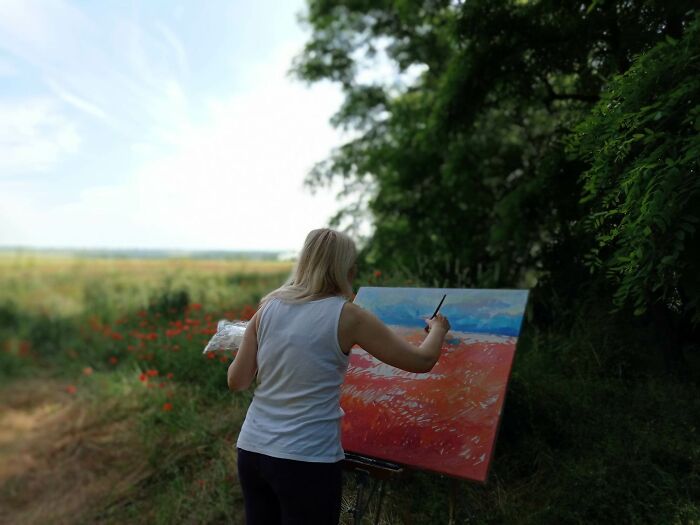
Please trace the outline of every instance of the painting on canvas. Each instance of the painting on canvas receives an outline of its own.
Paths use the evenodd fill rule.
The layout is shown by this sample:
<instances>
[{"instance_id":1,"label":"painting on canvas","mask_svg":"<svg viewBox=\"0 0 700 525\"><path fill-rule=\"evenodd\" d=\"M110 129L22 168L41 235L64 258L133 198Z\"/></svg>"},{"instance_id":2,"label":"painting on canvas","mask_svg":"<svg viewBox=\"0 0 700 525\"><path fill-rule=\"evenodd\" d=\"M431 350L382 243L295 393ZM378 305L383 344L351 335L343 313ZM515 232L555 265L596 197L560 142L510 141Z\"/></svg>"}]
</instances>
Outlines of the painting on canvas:
<instances>
[{"instance_id":1,"label":"painting on canvas","mask_svg":"<svg viewBox=\"0 0 700 525\"><path fill-rule=\"evenodd\" d=\"M440 358L429 373L409 373L381 362L358 347L353 348L341 396L341 405L345 413L342 423L342 441L345 451L458 477L484 482L487 476L528 294L527 290L362 287L355 298L355 303L372 312L400 335L417 346L426 336L424 319L431 316L443 295L448 294L440 310L450 321L451 329L445 340Z\"/></svg>"}]
</instances>

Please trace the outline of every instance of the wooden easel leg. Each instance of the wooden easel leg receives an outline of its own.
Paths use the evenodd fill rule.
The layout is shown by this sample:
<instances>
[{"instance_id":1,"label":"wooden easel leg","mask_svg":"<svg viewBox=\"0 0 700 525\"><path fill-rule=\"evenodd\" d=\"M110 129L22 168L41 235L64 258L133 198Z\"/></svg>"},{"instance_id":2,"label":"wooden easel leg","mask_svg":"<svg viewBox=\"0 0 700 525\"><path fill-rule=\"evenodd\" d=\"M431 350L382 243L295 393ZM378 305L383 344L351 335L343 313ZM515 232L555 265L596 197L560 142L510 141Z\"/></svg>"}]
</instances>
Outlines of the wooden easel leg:
<instances>
[{"instance_id":1,"label":"wooden easel leg","mask_svg":"<svg viewBox=\"0 0 700 525\"><path fill-rule=\"evenodd\" d=\"M374 525L378 525L381 514L382 505L385 492L385 488L384 479L379 482L379 498L376 510Z\"/></svg>"},{"instance_id":2,"label":"wooden easel leg","mask_svg":"<svg viewBox=\"0 0 700 525\"><path fill-rule=\"evenodd\" d=\"M361 525L362 520L377 487L376 482L372 483L368 472L358 470L356 473L357 486L356 493L356 498L354 508L352 511L354 516L354 525ZM363 497L365 489L369 489L369 493Z\"/></svg>"},{"instance_id":3,"label":"wooden easel leg","mask_svg":"<svg viewBox=\"0 0 700 525\"><path fill-rule=\"evenodd\" d=\"M451 479L450 483L449 500L449 514L448 525L455 525L456 502L457 484L457 480Z\"/></svg>"},{"instance_id":4,"label":"wooden easel leg","mask_svg":"<svg viewBox=\"0 0 700 525\"><path fill-rule=\"evenodd\" d=\"M353 508L346 509L353 517L352 525L361 525L365 513L368 509L377 489L379 489L379 497L373 524L378 525L380 519L386 486L385 485L386 480L395 479L404 472L401 466L380 460L364 457L347 452L343 467L355 472L355 499Z\"/></svg>"},{"instance_id":5,"label":"wooden easel leg","mask_svg":"<svg viewBox=\"0 0 700 525\"><path fill-rule=\"evenodd\" d=\"M368 509L371 501L378 487L380 492L378 505L375 518L375 525L377 524L379 519L384 492L384 480L379 480L371 481L368 473L363 471L358 470L356 473L356 490L354 507L348 511L353 514L353 525L360 525L365 513ZM364 493L367 488L369 484L369 492L365 497Z\"/></svg>"},{"instance_id":6,"label":"wooden easel leg","mask_svg":"<svg viewBox=\"0 0 700 525\"><path fill-rule=\"evenodd\" d=\"M368 482L368 474L358 471L357 471L355 476L356 480L356 490L354 507L350 510L353 515L353 525L361 525L361 523L364 512L362 504L362 497L365 487Z\"/></svg>"}]
</instances>

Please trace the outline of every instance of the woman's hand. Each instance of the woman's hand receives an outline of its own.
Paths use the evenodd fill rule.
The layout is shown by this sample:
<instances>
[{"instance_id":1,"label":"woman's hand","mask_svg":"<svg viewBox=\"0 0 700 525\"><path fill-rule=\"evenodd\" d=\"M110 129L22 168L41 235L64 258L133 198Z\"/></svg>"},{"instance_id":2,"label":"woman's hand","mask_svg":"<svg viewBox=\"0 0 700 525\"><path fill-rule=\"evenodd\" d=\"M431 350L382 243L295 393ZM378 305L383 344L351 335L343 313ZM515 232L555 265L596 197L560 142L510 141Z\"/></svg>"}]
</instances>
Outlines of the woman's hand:
<instances>
[{"instance_id":1,"label":"woman's hand","mask_svg":"<svg viewBox=\"0 0 700 525\"><path fill-rule=\"evenodd\" d=\"M436 328L443 330L445 334L450 330L451 326L448 319L444 316L438 312L434 318L426 320L429 328L428 329L429 332Z\"/></svg>"}]
</instances>

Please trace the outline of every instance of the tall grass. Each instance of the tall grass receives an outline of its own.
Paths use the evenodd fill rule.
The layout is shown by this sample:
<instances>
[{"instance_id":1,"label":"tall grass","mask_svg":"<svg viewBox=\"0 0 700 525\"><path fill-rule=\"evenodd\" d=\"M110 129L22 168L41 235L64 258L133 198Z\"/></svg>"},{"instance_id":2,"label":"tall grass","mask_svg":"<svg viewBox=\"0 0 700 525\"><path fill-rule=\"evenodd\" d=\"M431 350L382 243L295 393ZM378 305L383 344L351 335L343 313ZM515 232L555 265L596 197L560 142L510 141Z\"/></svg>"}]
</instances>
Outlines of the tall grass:
<instances>
[{"instance_id":1,"label":"tall grass","mask_svg":"<svg viewBox=\"0 0 700 525\"><path fill-rule=\"evenodd\" d=\"M12 263L4 259L0 276L0 379L5 383L38 375L61 379L90 412L96 424L127 420L143 452L129 491L116 491L75 519L85 523L242 523L242 498L235 474L235 441L252 392L232 393L226 389L226 371L230 358L207 359L200 353L219 318L248 318L262 295L284 281L290 264L238 262L162 261L64 261L37 259ZM654 372L654 358L639 359L641 334L624 334L605 313L592 310L569 326L546 329L525 323L516 356L489 482L482 486L415 471L390 486L381 523L447 523L451 490L456 492L456 523L572 524L595 523L700 523L700 387ZM374 272L365 283L400 285ZM352 501L353 477L347 475L344 502Z\"/></svg>"}]
</instances>

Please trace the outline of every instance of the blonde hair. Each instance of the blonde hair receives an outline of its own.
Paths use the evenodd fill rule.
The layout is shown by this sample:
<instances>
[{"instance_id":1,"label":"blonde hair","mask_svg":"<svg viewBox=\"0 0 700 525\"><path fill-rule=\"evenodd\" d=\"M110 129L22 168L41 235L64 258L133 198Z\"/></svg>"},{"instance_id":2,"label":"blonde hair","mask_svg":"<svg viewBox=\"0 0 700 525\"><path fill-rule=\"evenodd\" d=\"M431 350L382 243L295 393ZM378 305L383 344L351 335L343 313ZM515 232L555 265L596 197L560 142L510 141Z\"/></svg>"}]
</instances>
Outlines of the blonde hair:
<instances>
[{"instance_id":1,"label":"blonde hair","mask_svg":"<svg viewBox=\"0 0 700 525\"><path fill-rule=\"evenodd\" d=\"M309 301L326 296L337 295L343 295L350 298L353 292L347 276L355 263L357 254L355 244L349 236L341 232L326 228L313 230L308 234L296 264L288 280L280 287L264 296L260 302L261 306L270 299L276 297L286 302L299 303Z\"/></svg>"}]
</instances>

